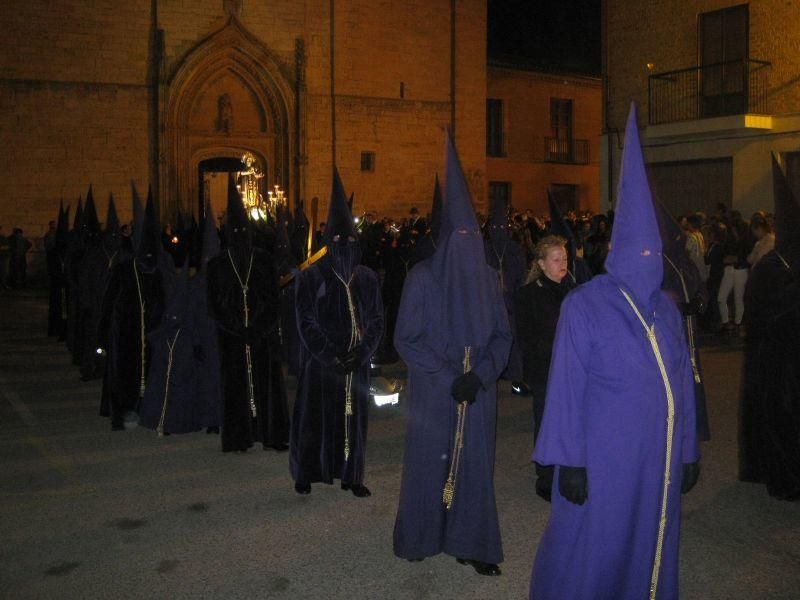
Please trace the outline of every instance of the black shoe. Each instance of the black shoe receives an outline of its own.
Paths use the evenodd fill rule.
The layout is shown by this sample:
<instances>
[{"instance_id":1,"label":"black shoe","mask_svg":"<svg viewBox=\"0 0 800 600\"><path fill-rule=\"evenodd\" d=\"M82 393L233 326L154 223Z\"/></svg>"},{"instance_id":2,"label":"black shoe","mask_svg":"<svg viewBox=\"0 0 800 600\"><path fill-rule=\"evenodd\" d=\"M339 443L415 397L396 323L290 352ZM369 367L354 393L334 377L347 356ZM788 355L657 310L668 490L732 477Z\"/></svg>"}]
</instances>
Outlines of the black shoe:
<instances>
[{"instance_id":1,"label":"black shoe","mask_svg":"<svg viewBox=\"0 0 800 600\"><path fill-rule=\"evenodd\" d=\"M408 559L407 558L408 562L414 562L412 563L421 562L425 559L421 558L416 558L412 559Z\"/></svg>"},{"instance_id":2,"label":"black shoe","mask_svg":"<svg viewBox=\"0 0 800 600\"><path fill-rule=\"evenodd\" d=\"M487 563L475 560L456 558L458 563L472 566L478 574L486 576L497 576L501 575L501 571L498 565L490 563Z\"/></svg>"},{"instance_id":3,"label":"black shoe","mask_svg":"<svg viewBox=\"0 0 800 600\"><path fill-rule=\"evenodd\" d=\"M311 485L307 483L296 482L294 488L296 492L301 495L307 495L311 493Z\"/></svg>"},{"instance_id":4,"label":"black shoe","mask_svg":"<svg viewBox=\"0 0 800 600\"><path fill-rule=\"evenodd\" d=\"M371 493L369 489L365 486L360 484L353 484L341 483L341 489L347 491L351 491L354 496L361 498L366 497L370 497Z\"/></svg>"}]
</instances>

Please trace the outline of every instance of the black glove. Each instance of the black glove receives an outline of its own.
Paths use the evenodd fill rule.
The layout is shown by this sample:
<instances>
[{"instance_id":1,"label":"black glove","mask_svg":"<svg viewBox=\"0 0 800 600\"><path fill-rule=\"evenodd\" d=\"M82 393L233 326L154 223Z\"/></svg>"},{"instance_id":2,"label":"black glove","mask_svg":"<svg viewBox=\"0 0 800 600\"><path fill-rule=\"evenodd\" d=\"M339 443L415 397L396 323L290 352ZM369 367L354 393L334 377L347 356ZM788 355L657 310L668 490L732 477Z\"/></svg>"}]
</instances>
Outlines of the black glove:
<instances>
[{"instance_id":1,"label":"black glove","mask_svg":"<svg viewBox=\"0 0 800 600\"><path fill-rule=\"evenodd\" d=\"M455 401L459 404L465 402L471 404L475 401L477 393L482 386L481 379L473 372L471 371L456 378L453 382L451 389L451 393Z\"/></svg>"},{"instance_id":2,"label":"black glove","mask_svg":"<svg viewBox=\"0 0 800 600\"><path fill-rule=\"evenodd\" d=\"M201 362L205 361L206 355L204 349L201 345L193 345L193 356L196 361Z\"/></svg>"},{"instance_id":3,"label":"black glove","mask_svg":"<svg viewBox=\"0 0 800 600\"><path fill-rule=\"evenodd\" d=\"M698 293L687 303L679 303L679 307L683 316L689 316L698 315L705 312L706 306L704 299L700 293Z\"/></svg>"},{"instance_id":4,"label":"black glove","mask_svg":"<svg viewBox=\"0 0 800 600\"><path fill-rule=\"evenodd\" d=\"M353 350L341 354L337 357L334 366L337 371L341 374L347 374L356 370L360 363L356 352Z\"/></svg>"},{"instance_id":5,"label":"black glove","mask_svg":"<svg viewBox=\"0 0 800 600\"><path fill-rule=\"evenodd\" d=\"M698 481L700 470L699 462L695 462L693 463L686 463L682 465L681 493L685 494L692 490Z\"/></svg>"},{"instance_id":6,"label":"black glove","mask_svg":"<svg viewBox=\"0 0 800 600\"><path fill-rule=\"evenodd\" d=\"M559 466L559 493L567 500L572 503L579 505L583 505L588 496L587 485L587 473L585 467L577 467Z\"/></svg>"}]
</instances>

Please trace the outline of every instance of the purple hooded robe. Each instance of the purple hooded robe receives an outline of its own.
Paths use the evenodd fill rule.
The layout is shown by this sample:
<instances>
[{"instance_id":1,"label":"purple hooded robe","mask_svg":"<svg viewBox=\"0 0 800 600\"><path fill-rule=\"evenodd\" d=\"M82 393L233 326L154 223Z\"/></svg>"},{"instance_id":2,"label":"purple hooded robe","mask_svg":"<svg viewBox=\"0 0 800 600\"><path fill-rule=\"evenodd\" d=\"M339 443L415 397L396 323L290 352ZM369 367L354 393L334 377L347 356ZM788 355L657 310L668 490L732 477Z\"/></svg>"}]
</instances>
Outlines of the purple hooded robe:
<instances>
[{"instance_id":1,"label":"purple hooded robe","mask_svg":"<svg viewBox=\"0 0 800 600\"><path fill-rule=\"evenodd\" d=\"M495 500L493 479L496 421L496 382L506 365L512 340L506 309L495 274L486 264L481 237L461 169L448 137L442 231L435 254L412 268L404 286L394 339L396 348L408 367L408 418L399 506L394 531L394 553L401 558L419 559L443 552L460 558L496 564L504 560ZM447 479L457 418L457 406L451 394L451 386L455 378L462 374L465 346L471 346L471 369L480 378L483 387L466 412L464 443L452 507L447 511L442 500L443 488Z\"/></svg>"},{"instance_id":2,"label":"purple hooded robe","mask_svg":"<svg viewBox=\"0 0 800 600\"><path fill-rule=\"evenodd\" d=\"M611 250L606 262L607 274L597 276L570 293L562 305L554 347L543 422L533 458L541 464L586 468L588 496L582 506L568 502L558 491L560 468L556 468L550 518L536 555L530 590L530 599L611 600L672 599L678 597L678 555L682 464L698 461L693 378L681 317L672 299L660 290L662 278L661 242L638 138L635 106L628 119ZM643 324L622 292L627 293L649 327L653 325L670 393Z\"/></svg>"}]
</instances>

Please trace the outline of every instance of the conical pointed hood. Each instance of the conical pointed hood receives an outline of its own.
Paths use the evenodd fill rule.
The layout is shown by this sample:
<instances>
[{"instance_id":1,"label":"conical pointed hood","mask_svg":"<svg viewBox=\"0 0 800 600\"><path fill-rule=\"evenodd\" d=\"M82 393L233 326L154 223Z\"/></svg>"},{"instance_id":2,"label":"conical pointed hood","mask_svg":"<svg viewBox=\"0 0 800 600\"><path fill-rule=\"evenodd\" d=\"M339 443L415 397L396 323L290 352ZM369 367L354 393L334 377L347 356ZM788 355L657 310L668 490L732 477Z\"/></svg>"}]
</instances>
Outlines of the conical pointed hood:
<instances>
[{"instance_id":1,"label":"conical pointed hood","mask_svg":"<svg viewBox=\"0 0 800 600\"><path fill-rule=\"evenodd\" d=\"M441 229L442 213L442 207L443 203L440 182L439 182L438 173L435 177L435 181L432 201L430 223L430 234L436 242Z\"/></svg>"},{"instance_id":2,"label":"conical pointed hood","mask_svg":"<svg viewBox=\"0 0 800 600\"><path fill-rule=\"evenodd\" d=\"M285 275L292 267L296 266L291 247L289 235L289 211L283 207L279 205L276 216L274 250L273 255L276 267L279 275Z\"/></svg>"},{"instance_id":3,"label":"conical pointed hood","mask_svg":"<svg viewBox=\"0 0 800 600\"><path fill-rule=\"evenodd\" d=\"M138 262L147 267L154 268L162 251L161 236L161 230L157 207L156 207L151 190L149 190L144 217L144 222L141 228L141 237L139 245L136 249L136 257Z\"/></svg>"},{"instance_id":4,"label":"conical pointed hood","mask_svg":"<svg viewBox=\"0 0 800 600\"><path fill-rule=\"evenodd\" d=\"M497 251L504 247L510 240L508 218L508 207L505 199L498 197L493 197L491 201L488 223L488 231L490 240Z\"/></svg>"},{"instance_id":5,"label":"conical pointed hood","mask_svg":"<svg viewBox=\"0 0 800 600\"><path fill-rule=\"evenodd\" d=\"M463 356L465 345L478 350L486 345L494 326L495 302L501 302L498 281L486 264L484 245L467 186L452 140L447 134L445 144L445 161L444 198L442 216L442 227L437 248L431 260L431 267L434 276L442 290L442 312L445 321L437 326L437 334L446 345L448 354L453 361L459 361Z\"/></svg>"},{"instance_id":6,"label":"conical pointed hood","mask_svg":"<svg viewBox=\"0 0 800 600\"><path fill-rule=\"evenodd\" d=\"M358 235L351 212L347 204L347 197L337 169L334 166L333 173L332 189L325 231L325 236L329 260L334 270L347 281L361 260L361 252L358 240Z\"/></svg>"},{"instance_id":7,"label":"conical pointed hood","mask_svg":"<svg viewBox=\"0 0 800 600\"><path fill-rule=\"evenodd\" d=\"M144 226L144 209L137 189L133 180L131 180L132 209L133 219L132 244L134 251L138 248L140 243Z\"/></svg>"},{"instance_id":8,"label":"conical pointed hood","mask_svg":"<svg viewBox=\"0 0 800 600\"><path fill-rule=\"evenodd\" d=\"M121 243L120 234L120 225L114 202L113 196L110 192L108 202L105 231L103 236L104 240L104 245L108 251L116 252L120 247Z\"/></svg>"},{"instance_id":9,"label":"conical pointed hood","mask_svg":"<svg viewBox=\"0 0 800 600\"><path fill-rule=\"evenodd\" d=\"M204 267L209 261L220 253L220 241L217 223L210 202L207 202L205 209L205 219L203 225L202 250L201 267Z\"/></svg>"},{"instance_id":10,"label":"conical pointed hood","mask_svg":"<svg viewBox=\"0 0 800 600\"><path fill-rule=\"evenodd\" d=\"M56 232L55 247L58 254L63 258L66 254L69 235L69 206L64 210L63 199L60 203L59 213Z\"/></svg>"},{"instance_id":11,"label":"conical pointed hood","mask_svg":"<svg viewBox=\"0 0 800 600\"><path fill-rule=\"evenodd\" d=\"M78 204L76 210L75 216L73 222L72 231L76 232L80 231L83 226L84 221L84 217L83 215L84 211L83 206L82 196L79 196Z\"/></svg>"},{"instance_id":12,"label":"conical pointed hood","mask_svg":"<svg viewBox=\"0 0 800 600\"><path fill-rule=\"evenodd\" d=\"M225 227L226 244L234 259L241 264L248 260L252 252L253 243L253 233L251 225L243 204L241 195L236 186L235 177L232 173L228 179L227 211Z\"/></svg>"},{"instance_id":13,"label":"conical pointed hood","mask_svg":"<svg viewBox=\"0 0 800 600\"><path fill-rule=\"evenodd\" d=\"M686 250L686 234L664 205L654 196L654 203L662 244L663 267L664 275L661 288L670 292L681 302L688 302L699 292L702 281L696 266L691 260Z\"/></svg>"},{"instance_id":14,"label":"conical pointed hood","mask_svg":"<svg viewBox=\"0 0 800 600\"><path fill-rule=\"evenodd\" d=\"M773 154L772 163L775 211L775 249L786 260L793 271L800 272L800 207L782 166Z\"/></svg>"},{"instance_id":15,"label":"conical pointed hood","mask_svg":"<svg viewBox=\"0 0 800 600\"><path fill-rule=\"evenodd\" d=\"M625 140L620 170L615 220L611 240L611 246L605 264L606 271L623 287L632 294L640 308L649 308L651 296L660 289L663 277L662 244L652 196L648 182L639 137L636 104L632 103L626 127Z\"/></svg>"},{"instance_id":16,"label":"conical pointed hood","mask_svg":"<svg viewBox=\"0 0 800 600\"><path fill-rule=\"evenodd\" d=\"M100 225L94 200L93 195L92 185L90 184L84 209L84 226L86 231L89 235L97 237L101 233L100 229Z\"/></svg>"},{"instance_id":17,"label":"conical pointed hood","mask_svg":"<svg viewBox=\"0 0 800 600\"><path fill-rule=\"evenodd\" d=\"M572 228L562 214L552 193L549 190L547 194L550 213L550 232L567 240L567 250L569 261L569 269L574 272L574 262L576 254L575 243L575 236Z\"/></svg>"},{"instance_id":18,"label":"conical pointed hood","mask_svg":"<svg viewBox=\"0 0 800 600\"><path fill-rule=\"evenodd\" d=\"M333 174L332 191L326 223L325 236L326 242L330 243L336 235L342 237L353 236L357 238L357 231L355 227L353 218L339 174L338 169L334 167Z\"/></svg>"},{"instance_id":19,"label":"conical pointed hood","mask_svg":"<svg viewBox=\"0 0 800 600\"><path fill-rule=\"evenodd\" d=\"M354 192L351 192L347 202L348 208L352 215L353 210L354 200Z\"/></svg>"}]
</instances>

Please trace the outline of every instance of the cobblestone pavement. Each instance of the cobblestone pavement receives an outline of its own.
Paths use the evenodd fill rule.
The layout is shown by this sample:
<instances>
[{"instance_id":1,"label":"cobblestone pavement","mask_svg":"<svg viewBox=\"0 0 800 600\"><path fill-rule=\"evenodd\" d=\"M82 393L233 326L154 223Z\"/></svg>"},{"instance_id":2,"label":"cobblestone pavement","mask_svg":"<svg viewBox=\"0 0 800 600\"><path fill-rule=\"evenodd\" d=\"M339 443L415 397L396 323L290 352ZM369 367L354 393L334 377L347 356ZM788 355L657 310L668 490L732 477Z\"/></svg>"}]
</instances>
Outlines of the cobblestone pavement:
<instances>
[{"instance_id":1,"label":"cobblestone pavement","mask_svg":"<svg viewBox=\"0 0 800 600\"><path fill-rule=\"evenodd\" d=\"M285 454L253 450L243 455L221 454L217 435L198 434L161 438L140 428L125 432L111 432L107 421L97 416L100 383L81 383L63 346L43 336L46 310L43 297L3 295L0 304L0 598L211 598L486 599L527 598L531 564L548 515L548 505L533 494L531 463L532 433L530 399L512 396L506 383L501 384L497 450L496 489L506 558L501 578L484 578L444 555L413 564L393 557L391 539L399 488L404 430L403 406L373 408L370 425L366 482L374 495L360 500L334 486L316 485L310 497L294 494ZM736 343L704 351L713 441L704 445L703 472L697 488L685 498L681 562L681 597L695 599L797 599L800 595L800 506L770 499L762 487L736 482L736 427L741 351Z\"/></svg>"}]
</instances>

